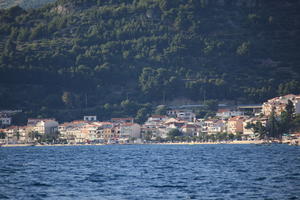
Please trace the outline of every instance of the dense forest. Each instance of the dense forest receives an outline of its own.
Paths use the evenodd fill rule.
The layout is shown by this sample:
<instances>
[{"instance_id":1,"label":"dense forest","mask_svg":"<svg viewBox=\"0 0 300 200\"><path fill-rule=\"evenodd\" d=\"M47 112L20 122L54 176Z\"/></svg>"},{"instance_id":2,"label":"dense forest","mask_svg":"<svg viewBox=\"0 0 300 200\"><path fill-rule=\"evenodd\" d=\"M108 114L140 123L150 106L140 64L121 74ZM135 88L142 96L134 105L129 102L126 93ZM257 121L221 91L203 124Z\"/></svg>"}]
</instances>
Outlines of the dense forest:
<instances>
[{"instance_id":1,"label":"dense forest","mask_svg":"<svg viewBox=\"0 0 300 200\"><path fill-rule=\"evenodd\" d=\"M139 121L154 109L152 105L167 104L174 100L183 98L200 103L207 100L230 101L244 103L258 103L275 96L290 93L300 93L300 28L300 1L290 0L129 0L59 0L40 8L25 10L18 6L0 10L0 109L23 109L28 116L55 117L61 120L69 120L78 118L85 114L97 114L100 119L107 119L112 116L135 116Z\"/></svg>"},{"instance_id":2,"label":"dense forest","mask_svg":"<svg viewBox=\"0 0 300 200\"><path fill-rule=\"evenodd\" d=\"M48 3L55 2L55 0L0 0L0 9L5 9L10 8L14 6L19 6L25 9L27 9L41 7L46 4Z\"/></svg>"}]
</instances>

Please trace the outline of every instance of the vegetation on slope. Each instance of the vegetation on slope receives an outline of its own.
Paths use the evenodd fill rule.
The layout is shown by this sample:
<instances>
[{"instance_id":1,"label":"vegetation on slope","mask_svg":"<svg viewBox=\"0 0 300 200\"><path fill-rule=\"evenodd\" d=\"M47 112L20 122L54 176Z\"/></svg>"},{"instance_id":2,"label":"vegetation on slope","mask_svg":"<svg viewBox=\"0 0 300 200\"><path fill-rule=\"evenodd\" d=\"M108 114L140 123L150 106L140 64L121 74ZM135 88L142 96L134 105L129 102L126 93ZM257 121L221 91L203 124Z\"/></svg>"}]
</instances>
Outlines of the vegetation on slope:
<instances>
[{"instance_id":1,"label":"vegetation on slope","mask_svg":"<svg viewBox=\"0 0 300 200\"><path fill-rule=\"evenodd\" d=\"M46 4L49 3L55 2L55 0L0 0L0 9L8 9L14 6L19 6L25 9L27 9L41 7Z\"/></svg>"},{"instance_id":2,"label":"vegetation on slope","mask_svg":"<svg viewBox=\"0 0 300 200\"><path fill-rule=\"evenodd\" d=\"M45 117L53 115L62 120L72 119L81 115L95 112L104 119L113 116L122 115L143 116L151 110L149 103L160 104L184 97L198 102L209 99L230 100L245 102L259 102L278 95L300 92L299 53L300 48L299 19L299 11L300 4L294 1L250 1L236 0L232 1L180 0L60 0L42 8L25 11L18 6L0 12L0 108L20 108L31 111L32 115L37 113Z\"/></svg>"}]
</instances>

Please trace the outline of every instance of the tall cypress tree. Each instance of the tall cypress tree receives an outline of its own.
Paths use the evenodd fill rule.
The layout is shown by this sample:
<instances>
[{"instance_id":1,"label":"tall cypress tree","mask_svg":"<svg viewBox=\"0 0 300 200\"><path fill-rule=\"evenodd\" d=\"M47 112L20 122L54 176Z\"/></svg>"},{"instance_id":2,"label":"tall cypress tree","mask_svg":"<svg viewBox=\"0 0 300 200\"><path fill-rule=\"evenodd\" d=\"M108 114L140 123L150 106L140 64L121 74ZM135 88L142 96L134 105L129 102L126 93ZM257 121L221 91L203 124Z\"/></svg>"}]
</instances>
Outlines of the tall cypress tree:
<instances>
[{"instance_id":1,"label":"tall cypress tree","mask_svg":"<svg viewBox=\"0 0 300 200\"><path fill-rule=\"evenodd\" d=\"M290 100L288 100L288 103L285 108L285 111L281 113L280 118L280 130L282 134L290 132L293 128L293 123L295 116L294 118L295 109L292 101Z\"/></svg>"},{"instance_id":2,"label":"tall cypress tree","mask_svg":"<svg viewBox=\"0 0 300 200\"><path fill-rule=\"evenodd\" d=\"M285 108L287 113L287 116L290 122L293 120L295 111L295 108L292 101L290 100L288 100L288 103Z\"/></svg>"},{"instance_id":3,"label":"tall cypress tree","mask_svg":"<svg viewBox=\"0 0 300 200\"><path fill-rule=\"evenodd\" d=\"M273 139L277 138L280 139L282 135L279 130L279 124L277 119L276 118L275 114L274 109L273 109L269 118L266 125L267 133L267 137Z\"/></svg>"}]
</instances>

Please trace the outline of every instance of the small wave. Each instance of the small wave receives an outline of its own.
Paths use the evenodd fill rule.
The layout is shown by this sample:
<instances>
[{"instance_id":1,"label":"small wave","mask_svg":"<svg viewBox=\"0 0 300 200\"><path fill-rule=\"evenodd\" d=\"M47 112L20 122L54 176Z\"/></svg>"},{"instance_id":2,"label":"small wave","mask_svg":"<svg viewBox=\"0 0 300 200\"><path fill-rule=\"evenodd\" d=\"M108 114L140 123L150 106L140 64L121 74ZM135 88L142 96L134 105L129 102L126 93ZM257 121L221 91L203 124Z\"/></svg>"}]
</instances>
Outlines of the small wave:
<instances>
[{"instance_id":1,"label":"small wave","mask_svg":"<svg viewBox=\"0 0 300 200\"><path fill-rule=\"evenodd\" d=\"M0 194L0 199L8 199L10 198L2 194Z\"/></svg>"},{"instance_id":2,"label":"small wave","mask_svg":"<svg viewBox=\"0 0 300 200\"><path fill-rule=\"evenodd\" d=\"M266 179L266 177L260 177L253 180L257 181L262 181Z\"/></svg>"},{"instance_id":3,"label":"small wave","mask_svg":"<svg viewBox=\"0 0 300 200\"><path fill-rule=\"evenodd\" d=\"M299 180L300 178L300 177L295 176L291 175L289 176L287 176L286 179L289 180Z\"/></svg>"},{"instance_id":4,"label":"small wave","mask_svg":"<svg viewBox=\"0 0 300 200\"><path fill-rule=\"evenodd\" d=\"M49 187L52 185L48 184L39 182L35 182L31 184L32 186L45 187Z\"/></svg>"},{"instance_id":5,"label":"small wave","mask_svg":"<svg viewBox=\"0 0 300 200\"><path fill-rule=\"evenodd\" d=\"M250 170L243 169L239 169L235 172L245 173L249 171Z\"/></svg>"},{"instance_id":6,"label":"small wave","mask_svg":"<svg viewBox=\"0 0 300 200\"><path fill-rule=\"evenodd\" d=\"M299 196L291 196L293 197L289 197L288 200L298 200L299 198Z\"/></svg>"},{"instance_id":7,"label":"small wave","mask_svg":"<svg viewBox=\"0 0 300 200\"><path fill-rule=\"evenodd\" d=\"M300 173L292 173L291 176L300 176Z\"/></svg>"},{"instance_id":8,"label":"small wave","mask_svg":"<svg viewBox=\"0 0 300 200\"><path fill-rule=\"evenodd\" d=\"M151 187L160 188L185 188L188 186L184 185L154 185Z\"/></svg>"}]
</instances>

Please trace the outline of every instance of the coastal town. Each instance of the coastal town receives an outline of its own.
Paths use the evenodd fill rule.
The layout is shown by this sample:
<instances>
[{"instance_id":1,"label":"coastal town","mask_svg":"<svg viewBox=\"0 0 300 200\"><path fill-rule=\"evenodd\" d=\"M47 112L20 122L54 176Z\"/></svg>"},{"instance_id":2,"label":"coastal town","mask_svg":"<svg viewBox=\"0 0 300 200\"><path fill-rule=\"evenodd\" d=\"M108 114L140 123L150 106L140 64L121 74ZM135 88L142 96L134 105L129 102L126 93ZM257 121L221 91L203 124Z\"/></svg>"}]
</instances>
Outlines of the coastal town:
<instances>
[{"instance_id":1,"label":"coastal town","mask_svg":"<svg viewBox=\"0 0 300 200\"><path fill-rule=\"evenodd\" d=\"M23 111L2 111L0 117L1 126L0 133L0 145L29 145L64 144L68 145L85 144L138 144L151 143L174 142L213 142L236 141L255 141L261 139L256 129L252 125L259 123L264 127L271 115L278 117L285 111L289 103L293 103L293 116L300 114L300 95L289 94L271 99L261 105L248 105L232 107L223 107L218 109L214 117L203 118L197 118L192 105L184 107L170 108L167 109L165 115L159 115L155 114L149 117L145 123L141 124L135 123L134 118L129 117L125 118L113 118L108 121L98 121L96 116L83 116L82 120L60 123L54 119L49 118L45 119L28 119L26 126L13 126L12 117L15 113ZM282 135L282 139L298 144L300 137L300 133L296 131L288 131Z\"/></svg>"}]
</instances>

